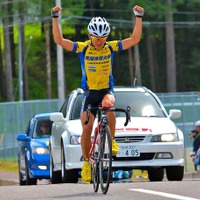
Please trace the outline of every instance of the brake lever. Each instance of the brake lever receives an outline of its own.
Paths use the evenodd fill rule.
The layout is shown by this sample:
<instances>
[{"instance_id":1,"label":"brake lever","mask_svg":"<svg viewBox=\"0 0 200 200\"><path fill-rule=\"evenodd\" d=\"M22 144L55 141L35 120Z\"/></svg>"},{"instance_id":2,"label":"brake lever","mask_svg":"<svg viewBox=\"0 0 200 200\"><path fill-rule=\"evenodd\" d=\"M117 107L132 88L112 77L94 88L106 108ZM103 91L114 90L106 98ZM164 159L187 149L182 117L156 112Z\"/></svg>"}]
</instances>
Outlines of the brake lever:
<instances>
[{"instance_id":1,"label":"brake lever","mask_svg":"<svg viewBox=\"0 0 200 200\"><path fill-rule=\"evenodd\" d=\"M130 114L130 108L131 110L130 106L127 106L126 110L125 111L126 116L126 120L124 124L124 126L127 126L130 121L131 121Z\"/></svg>"}]
</instances>

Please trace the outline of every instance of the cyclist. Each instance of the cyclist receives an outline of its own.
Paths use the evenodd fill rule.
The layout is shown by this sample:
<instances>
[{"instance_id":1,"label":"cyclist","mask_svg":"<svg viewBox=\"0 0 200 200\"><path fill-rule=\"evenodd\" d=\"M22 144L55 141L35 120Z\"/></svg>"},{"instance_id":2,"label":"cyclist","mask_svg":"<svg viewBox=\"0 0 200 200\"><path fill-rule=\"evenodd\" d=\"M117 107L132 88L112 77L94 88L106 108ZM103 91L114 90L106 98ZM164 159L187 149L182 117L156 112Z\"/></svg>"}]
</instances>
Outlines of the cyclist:
<instances>
[{"instance_id":1,"label":"cyclist","mask_svg":"<svg viewBox=\"0 0 200 200\"><path fill-rule=\"evenodd\" d=\"M91 146L91 135L94 121L96 113L92 112L89 122L86 126L84 123L86 120L86 113L87 105L90 104L95 107L100 104L104 107L113 107L115 102L113 91L113 87L114 83L112 73L112 66L114 54L119 51L125 50L135 45L140 41L142 33L142 18L144 13L144 9L137 5L133 7L133 12L136 17L135 21L135 25L131 36L123 40L107 41L110 31L110 27L108 23L105 18L101 17L93 17L88 25L88 34L89 40L82 42L74 42L68 39L64 38L60 29L59 28L58 18L62 9L61 7L57 6L53 8L51 13L52 17L52 29L55 43L61 46L65 49L69 51L77 53L79 56L81 64L82 75L81 86L84 91L82 108L81 115L81 121L83 130L81 140L81 144L82 152L84 160L81 173L82 181L86 183L90 183L91 179L91 170L88 157ZM115 125L116 121L114 112L108 112L108 122L111 133L112 141L112 153L116 155L119 151L119 145L114 141L115 131Z\"/></svg>"}]
</instances>

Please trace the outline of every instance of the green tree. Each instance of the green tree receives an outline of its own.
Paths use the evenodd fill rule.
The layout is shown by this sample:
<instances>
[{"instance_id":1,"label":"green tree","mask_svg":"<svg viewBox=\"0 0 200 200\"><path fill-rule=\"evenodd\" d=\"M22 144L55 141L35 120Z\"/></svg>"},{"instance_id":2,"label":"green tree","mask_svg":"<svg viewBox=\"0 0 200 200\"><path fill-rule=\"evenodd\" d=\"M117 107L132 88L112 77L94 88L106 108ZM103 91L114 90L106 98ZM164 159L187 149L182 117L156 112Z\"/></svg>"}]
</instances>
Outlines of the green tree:
<instances>
[{"instance_id":1,"label":"green tree","mask_svg":"<svg viewBox=\"0 0 200 200\"><path fill-rule=\"evenodd\" d=\"M165 0L130 0L94 0L63 0L62 5L63 9L62 16L63 33L65 37L74 41L78 40L83 41L87 39L87 25L92 16L104 16L109 22L111 26L111 33L108 40L122 39L131 35L134 19L132 12L132 7L137 4L145 8L145 14L143 20L143 36L138 46L141 69L141 74L142 84L157 92L165 92L169 91L168 86L171 77L170 72L175 76L177 91L192 91L200 89L199 79L198 74L200 73L199 48L199 42L200 0L189 1L187 0L177 0L172 2L170 11L173 17L173 30L175 63L176 67L175 72L169 71L167 76L167 69L170 64L166 64L171 60L167 56L167 51L172 52L170 48L166 50L166 14L169 10ZM40 1L36 0L28 1L24 0L16 1L8 1L0 1L1 15L1 30L0 73L0 101L18 100L18 20L18 16L22 17L22 33L23 65L24 99L57 98L57 83L56 46L52 38L52 34L48 32L47 23L51 31L51 20L50 13L53 6L55 6L55 1L44 0ZM129 51L120 52L116 57L114 64L113 71L116 85L132 85L137 61L134 48ZM78 56L64 50L65 79L68 92L75 88L80 86L81 71ZM6 32L10 37L6 37L5 31L6 23L9 28ZM47 75L47 66L50 66L50 72L51 76ZM5 5L10 6L6 14L6 9L2 9ZM48 80L52 83L47 87ZM8 91L7 83L11 87ZM20 11L18 15L18 8Z\"/></svg>"},{"instance_id":2,"label":"green tree","mask_svg":"<svg viewBox=\"0 0 200 200\"><path fill-rule=\"evenodd\" d=\"M3 5L2 3L2 9L4 14L2 22L3 24L4 43L5 51L4 49L5 61L5 77L6 83L5 81L4 87L6 87L6 95L7 101L12 101L14 100L13 89L13 80L12 76L13 72L12 63L12 55L11 51L12 41L11 37L12 33L12 29L10 27L10 20L11 18L9 17L12 9L12 4L11 4L7 1L5 1ZM9 32L11 29L11 33Z\"/></svg>"}]
</instances>

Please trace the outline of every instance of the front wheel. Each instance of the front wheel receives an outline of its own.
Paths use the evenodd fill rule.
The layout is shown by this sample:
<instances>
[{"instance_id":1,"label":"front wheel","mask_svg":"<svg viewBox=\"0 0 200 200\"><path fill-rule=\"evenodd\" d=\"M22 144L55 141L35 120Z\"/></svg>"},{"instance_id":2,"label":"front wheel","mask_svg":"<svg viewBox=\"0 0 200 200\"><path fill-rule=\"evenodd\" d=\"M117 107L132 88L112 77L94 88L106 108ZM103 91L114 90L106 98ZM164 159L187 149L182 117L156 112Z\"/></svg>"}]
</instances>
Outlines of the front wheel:
<instances>
[{"instance_id":1,"label":"front wheel","mask_svg":"<svg viewBox=\"0 0 200 200\"><path fill-rule=\"evenodd\" d=\"M184 176L184 167L182 166L169 166L171 167L167 167L166 170L167 179L170 181L182 181L182 180Z\"/></svg>"},{"instance_id":2,"label":"front wheel","mask_svg":"<svg viewBox=\"0 0 200 200\"><path fill-rule=\"evenodd\" d=\"M112 144L110 130L108 126L106 126L102 133L100 134L102 134L100 142L100 152L99 169L99 176L101 187L102 193L105 194L106 194L109 188L110 180L111 180L112 168Z\"/></svg>"},{"instance_id":3,"label":"front wheel","mask_svg":"<svg viewBox=\"0 0 200 200\"><path fill-rule=\"evenodd\" d=\"M26 185L26 180L23 180L23 175L21 171L21 165L19 160L18 164L18 168L19 178L19 185L21 186Z\"/></svg>"},{"instance_id":4,"label":"front wheel","mask_svg":"<svg viewBox=\"0 0 200 200\"><path fill-rule=\"evenodd\" d=\"M70 170L66 170L65 165L66 160L65 157L64 146L62 143L61 150L61 170L62 182L65 183L77 183L78 181L78 171L75 169Z\"/></svg>"},{"instance_id":5,"label":"front wheel","mask_svg":"<svg viewBox=\"0 0 200 200\"><path fill-rule=\"evenodd\" d=\"M37 179L35 178L30 178L29 173L28 161L26 160L25 172L26 176L26 185L37 185Z\"/></svg>"},{"instance_id":6,"label":"front wheel","mask_svg":"<svg viewBox=\"0 0 200 200\"><path fill-rule=\"evenodd\" d=\"M52 184L62 183L60 182L62 182L61 177L61 173L60 169L59 171L54 171L54 165L52 153L51 145L49 146L50 152L50 180Z\"/></svg>"}]
</instances>

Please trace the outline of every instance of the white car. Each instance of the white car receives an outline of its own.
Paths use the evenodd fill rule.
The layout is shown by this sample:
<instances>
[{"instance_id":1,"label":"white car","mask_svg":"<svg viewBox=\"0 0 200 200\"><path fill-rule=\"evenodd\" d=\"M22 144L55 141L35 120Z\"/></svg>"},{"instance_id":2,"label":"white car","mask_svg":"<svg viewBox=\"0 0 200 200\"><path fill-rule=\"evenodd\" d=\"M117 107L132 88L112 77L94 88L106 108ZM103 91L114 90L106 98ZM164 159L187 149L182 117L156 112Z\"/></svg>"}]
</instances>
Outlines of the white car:
<instances>
[{"instance_id":1,"label":"white car","mask_svg":"<svg viewBox=\"0 0 200 200\"><path fill-rule=\"evenodd\" d=\"M150 181L162 181L165 168L167 179L171 181L182 181L184 174L184 137L182 131L178 129L171 119L180 118L181 116L181 111L176 109L170 110L168 114L158 97L151 91L144 87L136 86L130 88L118 87L114 88L116 99L116 108L125 108L130 105L131 109L131 122L124 128L125 117L124 113L116 113L117 118L115 139L120 147L120 151L115 157L114 155L112 164L113 170L123 170L142 169L148 171L148 176ZM82 89L76 89L69 94L66 100L58 113L52 113L50 119L54 122L52 128L52 134L50 140L50 175L52 182L77 182L82 166L82 156L80 143L81 139L82 129L80 119L80 112L83 92Z\"/></svg>"}]
</instances>

